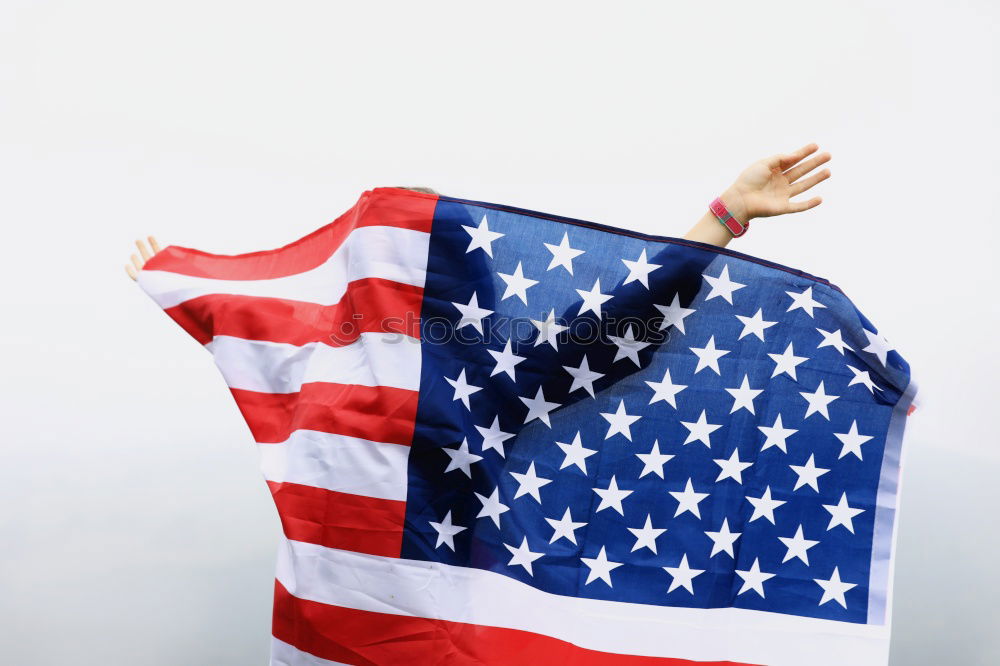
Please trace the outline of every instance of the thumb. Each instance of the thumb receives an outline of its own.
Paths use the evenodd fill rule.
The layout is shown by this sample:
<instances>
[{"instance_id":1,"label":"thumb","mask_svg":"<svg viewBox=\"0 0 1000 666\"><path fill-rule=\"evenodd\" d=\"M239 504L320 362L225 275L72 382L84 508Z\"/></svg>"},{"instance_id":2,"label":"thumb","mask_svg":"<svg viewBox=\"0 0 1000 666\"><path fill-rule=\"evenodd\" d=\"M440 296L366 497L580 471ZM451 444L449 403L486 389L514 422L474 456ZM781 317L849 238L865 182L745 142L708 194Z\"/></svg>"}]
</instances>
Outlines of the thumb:
<instances>
[{"instance_id":1,"label":"thumb","mask_svg":"<svg viewBox=\"0 0 1000 666\"><path fill-rule=\"evenodd\" d=\"M764 160L767 167L771 169L782 167L783 164L789 161L791 156L784 154L776 154Z\"/></svg>"}]
</instances>

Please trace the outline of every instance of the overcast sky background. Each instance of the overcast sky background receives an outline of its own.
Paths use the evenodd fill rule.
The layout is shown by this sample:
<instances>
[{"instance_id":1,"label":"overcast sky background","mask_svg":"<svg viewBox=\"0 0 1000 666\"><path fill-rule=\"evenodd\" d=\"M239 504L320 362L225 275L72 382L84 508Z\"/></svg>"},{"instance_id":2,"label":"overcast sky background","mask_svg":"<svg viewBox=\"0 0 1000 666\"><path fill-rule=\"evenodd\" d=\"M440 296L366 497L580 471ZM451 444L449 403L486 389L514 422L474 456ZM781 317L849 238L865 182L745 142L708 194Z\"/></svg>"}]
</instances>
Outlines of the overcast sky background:
<instances>
[{"instance_id":1,"label":"overcast sky background","mask_svg":"<svg viewBox=\"0 0 1000 666\"><path fill-rule=\"evenodd\" d=\"M680 235L750 161L814 141L833 153L833 178L816 188L826 201L811 213L759 222L733 248L824 276L840 286L910 362L922 393L908 429L896 587L892 665L1000 663L997 565L1000 450L996 428L998 297L998 4L990 2L910 3L385 3L182 1L163 3L0 0L0 259L3 361L0 509L0 653L8 664L266 664L278 522L248 432L208 354L163 315L123 273L133 239L152 232L162 241L226 254L276 247L310 232L347 209L363 190L382 185L426 185L455 196L504 203L665 235Z\"/></svg>"}]
</instances>

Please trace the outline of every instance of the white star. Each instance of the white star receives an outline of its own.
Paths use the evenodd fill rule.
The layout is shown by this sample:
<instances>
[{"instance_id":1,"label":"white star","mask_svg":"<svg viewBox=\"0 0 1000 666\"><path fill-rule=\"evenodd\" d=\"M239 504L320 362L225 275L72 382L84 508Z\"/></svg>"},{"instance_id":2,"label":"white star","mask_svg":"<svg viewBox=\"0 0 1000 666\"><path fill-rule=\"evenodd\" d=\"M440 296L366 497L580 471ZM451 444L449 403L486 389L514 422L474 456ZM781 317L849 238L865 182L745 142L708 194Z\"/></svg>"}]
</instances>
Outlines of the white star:
<instances>
[{"instance_id":1,"label":"white star","mask_svg":"<svg viewBox=\"0 0 1000 666\"><path fill-rule=\"evenodd\" d=\"M738 320L743 324L743 329L738 338L741 339L748 335L752 334L759 338L759 340L764 341L766 329L777 324L777 322L764 320L762 314L762 309L758 307L758 311L751 317L739 315L735 315Z\"/></svg>"},{"instance_id":2,"label":"white star","mask_svg":"<svg viewBox=\"0 0 1000 666\"><path fill-rule=\"evenodd\" d=\"M722 270L719 276L715 277L703 274L704 279L711 285L710 293L706 296L705 301L710 300L716 297L721 297L731 305L733 304L732 297L735 291L747 285L739 283L730 280L728 269L728 265L725 265Z\"/></svg>"},{"instance_id":3,"label":"white star","mask_svg":"<svg viewBox=\"0 0 1000 666\"><path fill-rule=\"evenodd\" d=\"M815 579L813 580L823 588L823 595L818 605L822 605L833 599L844 608L847 608L845 593L854 588L856 584L843 582L840 578L838 567L835 567L829 580Z\"/></svg>"},{"instance_id":4,"label":"white star","mask_svg":"<svg viewBox=\"0 0 1000 666\"><path fill-rule=\"evenodd\" d=\"M887 358L888 352L894 349L886 339L882 335L868 331L867 329L862 329L869 341L869 344L861 350L870 353L876 356L884 367L887 365Z\"/></svg>"},{"instance_id":5,"label":"white star","mask_svg":"<svg viewBox=\"0 0 1000 666\"><path fill-rule=\"evenodd\" d=\"M529 495L541 504L540 489L553 481L537 476L534 462L531 462L526 472L522 473L510 472L517 482L519 486L514 496L514 500L524 495Z\"/></svg>"},{"instance_id":6,"label":"white star","mask_svg":"<svg viewBox=\"0 0 1000 666\"><path fill-rule=\"evenodd\" d=\"M495 312L478 306L478 295L474 292L468 304L464 304L453 302L451 303L460 311L461 317L456 327L456 331L465 326L471 326L481 334L483 333L482 322L481 320Z\"/></svg>"},{"instance_id":7,"label":"white star","mask_svg":"<svg viewBox=\"0 0 1000 666\"><path fill-rule=\"evenodd\" d=\"M452 512L449 511L441 522L429 521L430 526L438 533L435 548L439 548L443 543L453 551L455 550L454 541L454 536L459 533L467 529L466 527L454 525L452 522Z\"/></svg>"},{"instance_id":8,"label":"white star","mask_svg":"<svg viewBox=\"0 0 1000 666\"><path fill-rule=\"evenodd\" d=\"M504 545L512 555L511 559L508 563L508 567L517 565L521 566L526 570L528 574L533 576L532 563L536 560L542 557L545 553L531 551L528 545L526 537L523 537L522 544L518 547L514 547L505 543Z\"/></svg>"},{"instance_id":9,"label":"white star","mask_svg":"<svg viewBox=\"0 0 1000 666\"><path fill-rule=\"evenodd\" d=\"M858 432L856 419L854 420L848 433L833 433L842 442L842 449L838 459L845 457L848 453L854 454L860 461L862 458L861 445L873 439L873 436L862 435Z\"/></svg>"},{"instance_id":10,"label":"white star","mask_svg":"<svg viewBox=\"0 0 1000 666\"><path fill-rule=\"evenodd\" d=\"M702 493L694 491L691 478L688 478L684 491L671 491L668 493L678 501L678 505L676 509L674 517L678 517L685 512L690 512L696 517L700 519L699 503L710 495L707 493Z\"/></svg>"},{"instance_id":11,"label":"white star","mask_svg":"<svg viewBox=\"0 0 1000 666\"><path fill-rule=\"evenodd\" d=\"M811 540L804 538L803 528L801 523L793 537L778 537L787 550L782 562L783 563L795 558L799 559L808 566L809 564L807 551L819 543L819 540Z\"/></svg>"},{"instance_id":12,"label":"white star","mask_svg":"<svg viewBox=\"0 0 1000 666\"><path fill-rule=\"evenodd\" d=\"M462 442L456 449L445 448L441 449L450 457L450 461L444 473L459 469L471 479L471 465L483 459L482 456L475 454L469 452L467 437Z\"/></svg>"},{"instance_id":13,"label":"white star","mask_svg":"<svg viewBox=\"0 0 1000 666\"><path fill-rule=\"evenodd\" d=\"M840 396L829 395L825 393L824 382L821 380L817 389L814 393L804 392L799 393L808 403L806 413L804 418L808 418L812 413L819 413L828 420L830 419L827 406Z\"/></svg>"},{"instance_id":14,"label":"white star","mask_svg":"<svg viewBox=\"0 0 1000 666\"><path fill-rule=\"evenodd\" d=\"M496 363L494 368L490 375L491 377L503 372L507 374L511 379L516 381L515 372L515 366L527 359L512 353L511 341L507 340L505 347L503 351L498 351L487 349L488 353L493 357Z\"/></svg>"},{"instance_id":15,"label":"white star","mask_svg":"<svg viewBox=\"0 0 1000 666\"><path fill-rule=\"evenodd\" d=\"M488 256L493 257L491 243L496 240L504 236L504 234L492 231L489 229L486 215L484 215L478 227L474 227L463 225L462 226L470 236L471 240L466 253L472 252L475 249L479 248L483 249Z\"/></svg>"},{"instance_id":16,"label":"white star","mask_svg":"<svg viewBox=\"0 0 1000 666\"><path fill-rule=\"evenodd\" d=\"M457 378L453 379L445 377L446 381L453 387L454 391L453 400L461 400L465 407L471 411L469 397L483 388L467 384L465 369L463 368Z\"/></svg>"},{"instance_id":17,"label":"white star","mask_svg":"<svg viewBox=\"0 0 1000 666\"><path fill-rule=\"evenodd\" d=\"M742 382L740 388L726 388L725 390L733 397L734 401L730 413L734 413L742 408L753 414L755 413L753 401L764 389L751 389L748 382L748 376L745 374Z\"/></svg>"},{"instance_id":18,"label":"white star","mask_svg":"<svg viewBox=\"0 0 1000 666\"><path fill-rule=\"evenodd\" d=\"M856 509L849 506L845 491L837 505L823 505L823 508L827 510L831 515L831 519L828 527L828 531L839 525L843 526L853 534L854 533L853 522L853 518L864 512L864 509Z\"/></svg>"},{"instance_id":19,"label":"white star","mask_svg":"<svg viewBox=\"0 0 1000 666\"><path fill-rule=\"evenodd\" d=\"M604 374L595 372L590 369L587 357L584 354L580 366L575 368L571 366L562 366L573 378L572 384L569 390L569 394L580 388L584 388L593 398L595 394L593 383L605 375Z\"/></svg>"},{"instance_id":20,"label":"white star","mask_svg":"<svg viewBox=\"0 0 1000 666\"><path fill-rule=\"evenodd\" d=\"M567 330L568 326L564 326L555 322L554 309L552 309L548 315L547 320L541 321L532 319L531 322L537 328L539 332L533 346L537 346L547 342L554 349L558 349L558 335L563 331Z\"/></svg>"},{"instance_id":21,"label":"white star","mask_svg":"<svg viewBox=\"0 0 1000 666\"><path fill-rule=\"evenodd\" d=\"M514 437L514 434L502 431L499 426L498 415L489 428L479 426L475 426L477 430L483 439L482 448L483 452L492 449L497 451L501 457L505 457L505 452L503 443L508 439Z\"/></svg>"},{"instance_id":22,"label":"white star","mask_svg":"<svg viewBox=\"0 0 1000 666\"><path fill-rule=\"evenodd\" d=\"M477 518L488 517L493 520L497 528L500 528L500 516L509 510L508 506L500 502L499 495L499 487L496 487L493 492L488 498L478 493L474 493L483 506L479 513L477 514Z\"/></svg>"},{"instance_id":23,"label":"white star","mask_svg":"<svg viewBox=\"0 0 1000 666\"><path fill-rule=\"evenodd\" d=\"M623 490L618 488L615 476L612 475L608 489L593 488L594 492L602 499L594 513L599 512L607 508L612 508L624 517L622 501L634 491L628 490Z\"/></svg>"},{"instance_id":24,"label":"white star","mask_svg":"<svg viewBox=\"0 0 1000 666\"><path fill-rule=\"evenodd\" d=\"M755 498L747 496L746 499L753 505L754 509L753 513L748 522L752 522L757 519L763 517L773 524L775 524L774 510L787 502L785 501L772 499L770 488L771 487L767 486L761 498Z\"/></svg>"},{"instance_id":25,"label":"white star","mask_svg":"<svg viewBox=\"0 0 1000 666\"><path fill-rule=\"evenodd\" d=\"M766 440L762 446L761 452L773 446L780 448L783 452L787 453L787 438L798 431L797 429L785 428L782 423L781 415L779 413L775 419L774 426L758 426L759 430L766 435Z\"/></svg>"},{"instance_id":26,"label":"white star","mask_svg":"<svg viewBox=\"0 0 1000 666\"><path fill-rule=\"evenodd\" d=\"M753 465L753 462L740 461L738 457L738 448L736 448L729 459L714 459L714 462L721 467L716 483L727 478L731 478L742 485L742 471Z\"/></svg>"},{"instance_id":27,"label":"white star","mask_svg":"<svg viewBox=\"0 0 1000 666\"><path fill-rule=\"evenodd\" d=\"M722 552L726 552L730 557L735 558L733 546L735 542L742 534L731 532L728 523L728 519L725 518L719 532L712 532L706 531L705 534L713 541L713 545L710 557Z\"/></svg>"},{"instance_id":28,"label":"white star","mask_svg":"<svg viewBox=\"0 0 1000 666\"><path fill-rule=\"evenodd\" d=\"M644 382L654 390L654 394L650 400L649 405L661 400L668 403L675 408L677 407L675 399L677 394L688 386L675 384L672 381L669 367L664 372L663 380L659 382L649 381Z\"/></svg>"},{"instance_id":29,"label":"white star","mask_svg":"<svg viewBox=\"0 0 1000 666\"><path fill-rule=\"evenodd\" d=\"M658 440L655 439L650 452L645 454L637 452L636 456L642 461L644 466L639 476L640 479L649 473L655 474L661 478L664 478L663 465L676 456L669 454L661 454L659 449Z\"/></svg>"},{"instance_id":30,"label":"white star","mask_svg":"<svg viewBox=\"0 0 1000 666\"><path fill-rule=\"evenodd\" d=\"M789 344L785 351L781 354L768 353L768 355L776 364L771 376L772 378L777 376L782 373L788 374L793 380L797 380L796 373L796 367L800 364L808 360L808 357L802 357L794 355L793 343L789 342Z\"/></svg>"},{"instance_id":31,"label":"white star","mask_svg":"<svg viewBox=\"0 0 1000 666\"><path fill-rule=\"evenodd\" d=\"M855 351L842 340L842 333L840 329L836 329L832 331L827 331L817 327L816 330L823 336L823 340L816 347L820 348L828 346L835 348L843 356L845 350Z\"/></svg>"},{"instance_id":32,"label":"white star","mask_svg":"<svg viewBox=\"0 0 1000 666\"><path fill-rule=\"evenodd\" d=\"M523 275L521 262L518 263L513 274L506 274L498 272L498 276L506 283L506 288L501 300L505 300L510 297L515 295L519 297L526 306L528 304L527 297L527 289L538 284L538 281L527 278Z\"/></svg>"},{"instance_id":33,"label":"white star","mask_svg":"<svg viewBox=\"0 0 1000 666\"><path fill-rule=\"evenodd\" d=\"M693 587L693 579L705 571L689 567L687 557L685 552L678 567L663 567L666 572L672 576L672 581L667 593L669 593L681 586L685 588L689 593L694 594Z\"/></svg>"},{"instance_id":34,"label":"white star","mask_svg":"<svg viewBox=\"0 0 1000 666\"><path fill-rule=\"evenodd\" d=\"M589 584L596 579L602 579L610 588L612 585L610 572L623 564L610 561L607 559L605 547L603 545L597 558L581 558L582 563L589 567L590 569L585 585Z\"/></svg>"},{"instance_id":35,"label":"white star","mask_svg":"<svg viewBox=\"0 0 1000 666\"><path fill-rule=\"evenodd\" d=\"M801 292L786 291L786 294L791 297L793 302L788 308L787 312L797 309L801 309L807 313L810 317L814 317L814 308L825 308L826 306L812 298L812 285Z\"/></svg>"},{"instance_id":36,"label":"white star","mask_svg":"<svg viewBox=\"0 0 1000 666\"><path fill-rule=\"evenodd\" d=\"M641 368L641 362L637 353L648 346L652 343L636 340L633 325L629 324L626 330L624 337L619 337L608 335L608 338L618 347L613 362L627 357Z\"/></svg>"},{"instance_id":37,"label":"white star","mask_svg":"<svg viewBox=\"0 0 1000 666\"><path fill-rule=\"evenodd\" d=\"M695 374L705 368L711 368L716 374L721 376L718 361L722 356L729 353L729 350L721 350L716 348L713 334L705 347L701 348L693 347L689 349L698 356L698 362L695 370Z\"/></svg>"},{"instance_id":38,"label":"white star","mask_svg":"<svg viewBox=\"0 0 1000 666\"><path fill-rule=\"evenodd\" d=\"M849 365L847 367L853 372L854 376L849 382L848 387L857 384L862 384L873 394L875 389L878 389L878 387L871 378L868 371L863 371Z\"/></svg>"},{"instance_id":39,"label":"white star","mask_svg":"<svg viewBox=\"0 0 1000 666\"><path fill-rule=\"evenodd\" d=\"M569 507L567 508L563 516L560 520L545 518L554 531L549 543L553 543L560 538L564 538L576 545L577 543L575 535L575 530L587 524L586 522L573 522Z\"/></svg>"},{"instance_id":40,"label":"white star","mask_svg":"<svg viewBox=\"0 0 1000 666\"><path fill-rule=\"evenodd\" d=\"M597 451L586 448L582 446L581 437L578 431L570 444L556 442L564 454L564 459L559 469L563 469L571 465L575 465L586 474L586 458L597 453Z\"/></svg>"},{"instance_id":41,"label":"white star","mask_svg":"<svg viewBox=\"0 0 1000 666\"><path fill-rule=\"evenodd\" d=\"M573 272L572 260L578 256L583 254L585 251L570 247L567 233L565 233L559 245L543 243L553 255L549 265L547 271L559 266L564 267L571 276Z\"/></svg>"},{"instance_id":42,"label":"white star","mask_svg":"<svg viewBox=\"0 0 1000 666\"><path fill-rule=\"evenodd\" d=\"M806 464L802 466L790 465L790 468L799 476L792 491L794 491L805 485L808 485L818 492L818 478L831 470L816 467L814 459L815 455L811 454Z\"/></svg>"},{"instance_id":43,"label":"white star","mask_svg":"<svg viewBox=\"0 0 1000 666\"><path fill-rule=\"evenodd\" d=\"M630 415L626 413L623 400L622 399L615 413L601 413L600 415L608 421L609 425L608 432L605 439L609 439L616 434L622 434L628 441L632 441L630 426L642 417L639 415Z\"/></svg>"},{"instance_id":44,"label":"white star","mask_svg":"<svg viewBox=\"0 0 1000 666\"><path fill-rule=\"evenodd\" d=\"M684 308L679 305L679 294L675 293L672 302L669 306L654 304L654 307L658 309L663 315L663 321L660 323L659 330L663 330L672 325L682 333L685 333L684 322L685 318L697 310L693 308Z\"/></svg>"},{"instance_id":45,"label":"white star","mask_svg":"<svg viewBox=\"0 0 1000 666\"><path fill-rule=\"evenodd\" d=\"M558 403L545 401L542 387L539 387L534 398L518 397L528 408L528 413L525 417L524 423L526 424L537 418L551 428L549 413L562 405Z\"/></svg>"},{"instance_id":46,"label":"white star","mask_svg":"<svg viewBox=\"0 0 1000 666\"><path fill-rule=\"evenodd\" d=\"M681 422L682 425L689 430L689 434L683 443L684 445L696 441L700 441L710 448L711 448L710 434L723 426L708 423L706 419L706 412L703 408L697 422Z\"/></svg>"},{"instance_id":47,"label":"white star","mask_svg":"<svg viewBox=\"0 0 1000 666\"><path fill-rule=\"evenodd\" d=\"M752 590L758 593L763 599L765 596L763 585L764 582L775 576L775 574L762 572L759 567L759 561L756 557L750 569L746 571L737 570L734 572L743 579L743 584L737 595Z\"/></svg>"},{"instance_id":48,"label":"white star","mask_svg":"<svg viewBox=\"0 0 1000 666\"><path fill-rule=\"evenodd\" d=\"M595 280L594 285L590 291L579 289L576 290L583 300L580 306L578 314L581 315L587 311L591 311L596 314L599 319L602 315L601 310L601 305L611 299L612 295L601 293L600 278Z\"/></svg>"},{"instance_id":49,"label":"white star","mask_svg":"<svg viewBox=\"0 0 1000 666\"><path fill-rule=\"evenodd\" d=\"M656 539L666 531L666 528L654 528L651 523L651 518L648 513L643 528L627 528L637 540L630 551L633 552L642 548L648 548L652 553L657 554L656 543Z\"/></svg>"},{"instance_id":50,"label":"white star","mask_svg":"<svg viewBox=\"0 0 1000 666\"><path fill-rule=\"evenodd\" d=\"M648 263L647 258L646 249L643 249L638 259L633 261L622 259L622 261L629 270L629 274L622 284L628 284L634 281L640 281L648 290L648 277L651 272L663 266L660 265Z\"/></svg>"}]
</instances>

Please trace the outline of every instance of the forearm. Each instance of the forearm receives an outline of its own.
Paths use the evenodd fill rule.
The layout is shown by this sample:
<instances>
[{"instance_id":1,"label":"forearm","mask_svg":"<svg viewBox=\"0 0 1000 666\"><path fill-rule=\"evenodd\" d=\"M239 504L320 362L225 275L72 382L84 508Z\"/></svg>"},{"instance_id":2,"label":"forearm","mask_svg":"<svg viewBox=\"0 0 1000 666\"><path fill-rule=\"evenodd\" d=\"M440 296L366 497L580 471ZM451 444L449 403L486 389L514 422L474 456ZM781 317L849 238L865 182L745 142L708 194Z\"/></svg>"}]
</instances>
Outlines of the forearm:
<instances>
[{"instance_id":1,"label":"forearm","mask_svg":"<svg viewBox=\"0 0 1000 666\"><path fill-rule=\"evenodd\" d=\"M705 213L690 229L683 238L722 247L726 246L733 237L731 232L719 221L711 211L706 209ZM720 197L727 208L737 220L744 223L748 221L738 194L730 190L726 190Z\"/></svg>"},{"instance_id":2,"label":"forearm","mask_svg":"<svg viewBox=\"0 0 1000 666\"><path fill-rule=\"evenodd\" d=\"M718 221L714 214L709 211L685 234L683 238L713 245L721 247L725 247L733 237L731 233Z\"/></svg>"}]
</instances>

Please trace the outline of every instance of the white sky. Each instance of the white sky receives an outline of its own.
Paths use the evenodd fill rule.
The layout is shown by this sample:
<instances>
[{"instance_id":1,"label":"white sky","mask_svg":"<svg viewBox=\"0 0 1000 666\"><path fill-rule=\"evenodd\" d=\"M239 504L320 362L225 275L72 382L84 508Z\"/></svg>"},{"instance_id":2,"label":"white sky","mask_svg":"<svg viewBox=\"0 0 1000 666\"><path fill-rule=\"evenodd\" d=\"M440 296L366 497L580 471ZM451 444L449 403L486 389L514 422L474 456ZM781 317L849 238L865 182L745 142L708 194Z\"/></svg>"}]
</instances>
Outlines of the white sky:
<instances>
[{"instance_id":1,"label":"white sky","mask_svg":"<svg viewBox=\"0 0 1000 666\"><path fill-rule=\"evenodd\" d=\"M477 3L185 2L155 3L3 0L0 4L0 197L4 378L0 540L0 655L15 664L265 664L277 522L248 433L208 357L127 279L122 269L134 237L153 232L163 241L226 253L272 248L303 235L340 214L365 189L381 185L427 185L456 196L505 203L666 235L681 235L742 168L755 159L815 141L834 154L821 208L799 216L761 221L732 247L818 274L840 285L911 363L922 391L908 438L897 573L893 665L1000 662L996 517L1000 448L995 426L998 310L997 227L998 7L993 2L913 3Z\"/></svg>"}]
</instances>

